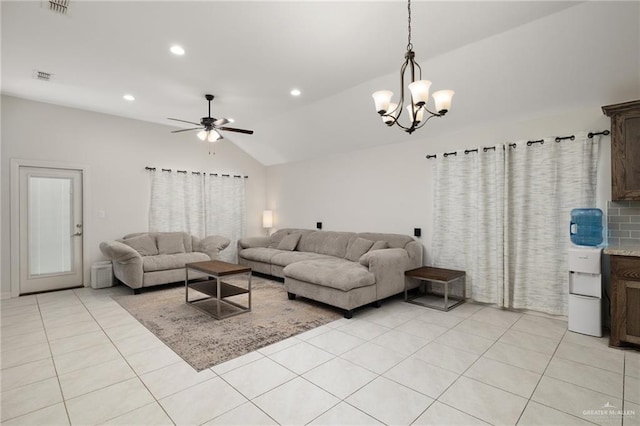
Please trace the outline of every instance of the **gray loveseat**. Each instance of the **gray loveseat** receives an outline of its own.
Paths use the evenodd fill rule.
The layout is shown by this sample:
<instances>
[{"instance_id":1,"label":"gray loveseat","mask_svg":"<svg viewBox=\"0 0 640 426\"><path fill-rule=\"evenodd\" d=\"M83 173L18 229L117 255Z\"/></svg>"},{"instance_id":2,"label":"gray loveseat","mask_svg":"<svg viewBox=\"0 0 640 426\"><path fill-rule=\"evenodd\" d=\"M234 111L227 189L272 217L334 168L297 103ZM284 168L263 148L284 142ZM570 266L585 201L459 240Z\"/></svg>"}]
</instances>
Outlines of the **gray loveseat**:
<instances>
[{"instance_id":1,"label":"gray loveseat","mask_svg":"<svg viewBox=\"0 0 640 426\"><path fill-rule=\"evenodd\" d=\"M151 232L129 234L118 240L104 242L100 243L100 249L107 258L112 261L114 274L117 279L133 289L135 294L139 293L141 288L182 281L185 279L185 263L213 260L218 258L218 253L229 245L230 239L219 236L208 236L203 239L195 237L183 232ZM192 278L197 278L195 273Z\"/></svg>"},{"instance_id":2,"label":"gray loveseat","mask_svg":"<svg viewBox=\"0 0 640 426\"><path fill-rule=\"evenodd\" d=\"M282 278L291 300L297 295L344 309L346 318L351 318L355 308L372 303L379 307L380 300L404 291L405 281L404 271L422 266L423 246L408 236L395 234L337 232L296 229L281 229L269 237L251 237L238 240L238 263L251 267L253 271ZM409 278L409 288L418 286L417 282Z\"/></svg>"}]
</instances>

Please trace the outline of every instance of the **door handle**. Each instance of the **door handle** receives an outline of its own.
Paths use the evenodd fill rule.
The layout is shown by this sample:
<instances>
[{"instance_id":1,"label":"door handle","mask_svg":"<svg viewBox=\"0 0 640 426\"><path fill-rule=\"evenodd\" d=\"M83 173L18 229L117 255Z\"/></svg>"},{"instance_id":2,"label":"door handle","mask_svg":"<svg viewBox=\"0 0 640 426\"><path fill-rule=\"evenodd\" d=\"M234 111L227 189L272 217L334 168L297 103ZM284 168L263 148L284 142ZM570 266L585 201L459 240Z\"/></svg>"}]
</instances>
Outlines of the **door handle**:
<instances>
[{"instance_id":1,"label":"door handle","mask_svg":"<svg viewBox=\"0 0 640 426\"><path fill-rule=\"evenodd\" d=\"M72 235L72 236L76 237L77 236L82 236L82 232L77 232Z\"/></svg>"}]
</instances>

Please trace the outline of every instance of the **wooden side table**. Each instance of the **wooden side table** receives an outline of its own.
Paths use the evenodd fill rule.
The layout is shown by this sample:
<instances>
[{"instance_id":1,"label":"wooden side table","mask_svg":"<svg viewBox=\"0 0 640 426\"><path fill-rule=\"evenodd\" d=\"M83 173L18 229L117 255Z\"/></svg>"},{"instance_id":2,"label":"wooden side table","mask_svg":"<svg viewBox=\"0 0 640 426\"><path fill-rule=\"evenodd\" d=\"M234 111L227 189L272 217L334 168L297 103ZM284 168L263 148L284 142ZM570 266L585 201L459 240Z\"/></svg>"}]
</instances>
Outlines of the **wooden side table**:
<instances>
[{"instance_id":1,"label":"wooden side table","mask_svg":"<svg viewBox=\"0 0 640 426\"><path fill-rule=\"evenodd\" d=\"M463 303L466 297L465 272L454 270L424 266L419 268L413 269L405 272L405 276L423 281L443 284L444 288L444 295L439 295L429 292L428 287L424 293L418 292L418 294L411 297L408 296L408 290L406 281L404 292L405 301L411 303L444 311L448 311ZM449 286L455 283L461 283L462 287L462 298L456 297L449 294ZM437 296L437 300L426 300L430 296ZM439 298L443 298L443 304L436 303ZM417 300L422 298L423 300Z\"/></svg>"}]
</instances>

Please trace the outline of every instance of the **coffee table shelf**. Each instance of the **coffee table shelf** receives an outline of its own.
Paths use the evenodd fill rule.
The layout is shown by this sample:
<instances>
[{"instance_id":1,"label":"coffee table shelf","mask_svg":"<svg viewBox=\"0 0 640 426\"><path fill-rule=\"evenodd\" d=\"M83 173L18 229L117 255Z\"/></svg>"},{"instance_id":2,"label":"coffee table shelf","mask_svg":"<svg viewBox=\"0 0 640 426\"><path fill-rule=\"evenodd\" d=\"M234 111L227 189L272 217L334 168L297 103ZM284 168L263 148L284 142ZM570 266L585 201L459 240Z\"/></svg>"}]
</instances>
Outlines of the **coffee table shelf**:
<instances>
[{"instance_id":1,"label":"coffee table shelf","mask_svg":"<svg viewBox=\"0 0 640 426\"><path fill-rule=\"evenodd\" d=\"M221 261L209 261L189 263L185 265L185 302L190 305L210 315L219 320L251 311L251 268ZM189 271L195 271L203 273L214 279L189 282ZM221 280L237 276L247 276L247 287L229 283ZM228 299L232 297L247 294L247 306ZM208 295L194 300L189 299L189 289ZM222 314L222 308L231 308L230 312Z\"/></svg>"}]
</instances>

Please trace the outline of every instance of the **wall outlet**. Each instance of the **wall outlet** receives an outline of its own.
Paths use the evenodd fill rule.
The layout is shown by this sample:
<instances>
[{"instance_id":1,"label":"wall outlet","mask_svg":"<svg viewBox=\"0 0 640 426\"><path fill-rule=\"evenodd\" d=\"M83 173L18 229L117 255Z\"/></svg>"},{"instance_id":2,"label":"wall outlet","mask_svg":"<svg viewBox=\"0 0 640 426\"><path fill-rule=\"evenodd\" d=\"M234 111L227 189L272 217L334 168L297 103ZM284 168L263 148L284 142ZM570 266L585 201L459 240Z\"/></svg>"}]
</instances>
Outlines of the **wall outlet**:
<instances>
[{"instance_id":1,"label":"wall outlet","mask_svg":"<svg viewBox=\"0 0 640 426\"><path fill-rule=\"evenodd\" d=\"M322 222L317 222L316 224L316 228L319 230L323 229L322 228Z\"/></svg>"},{"instance_id":2,"label":"wall outlet","mask_svg":"<svg viewBox=\"0 0 640 426\"><path fill-rule=\"evenodd\" d=\"M414 236L417 237L421 237L421 228L414 228Z\"/></svg>"}]
</instances>

